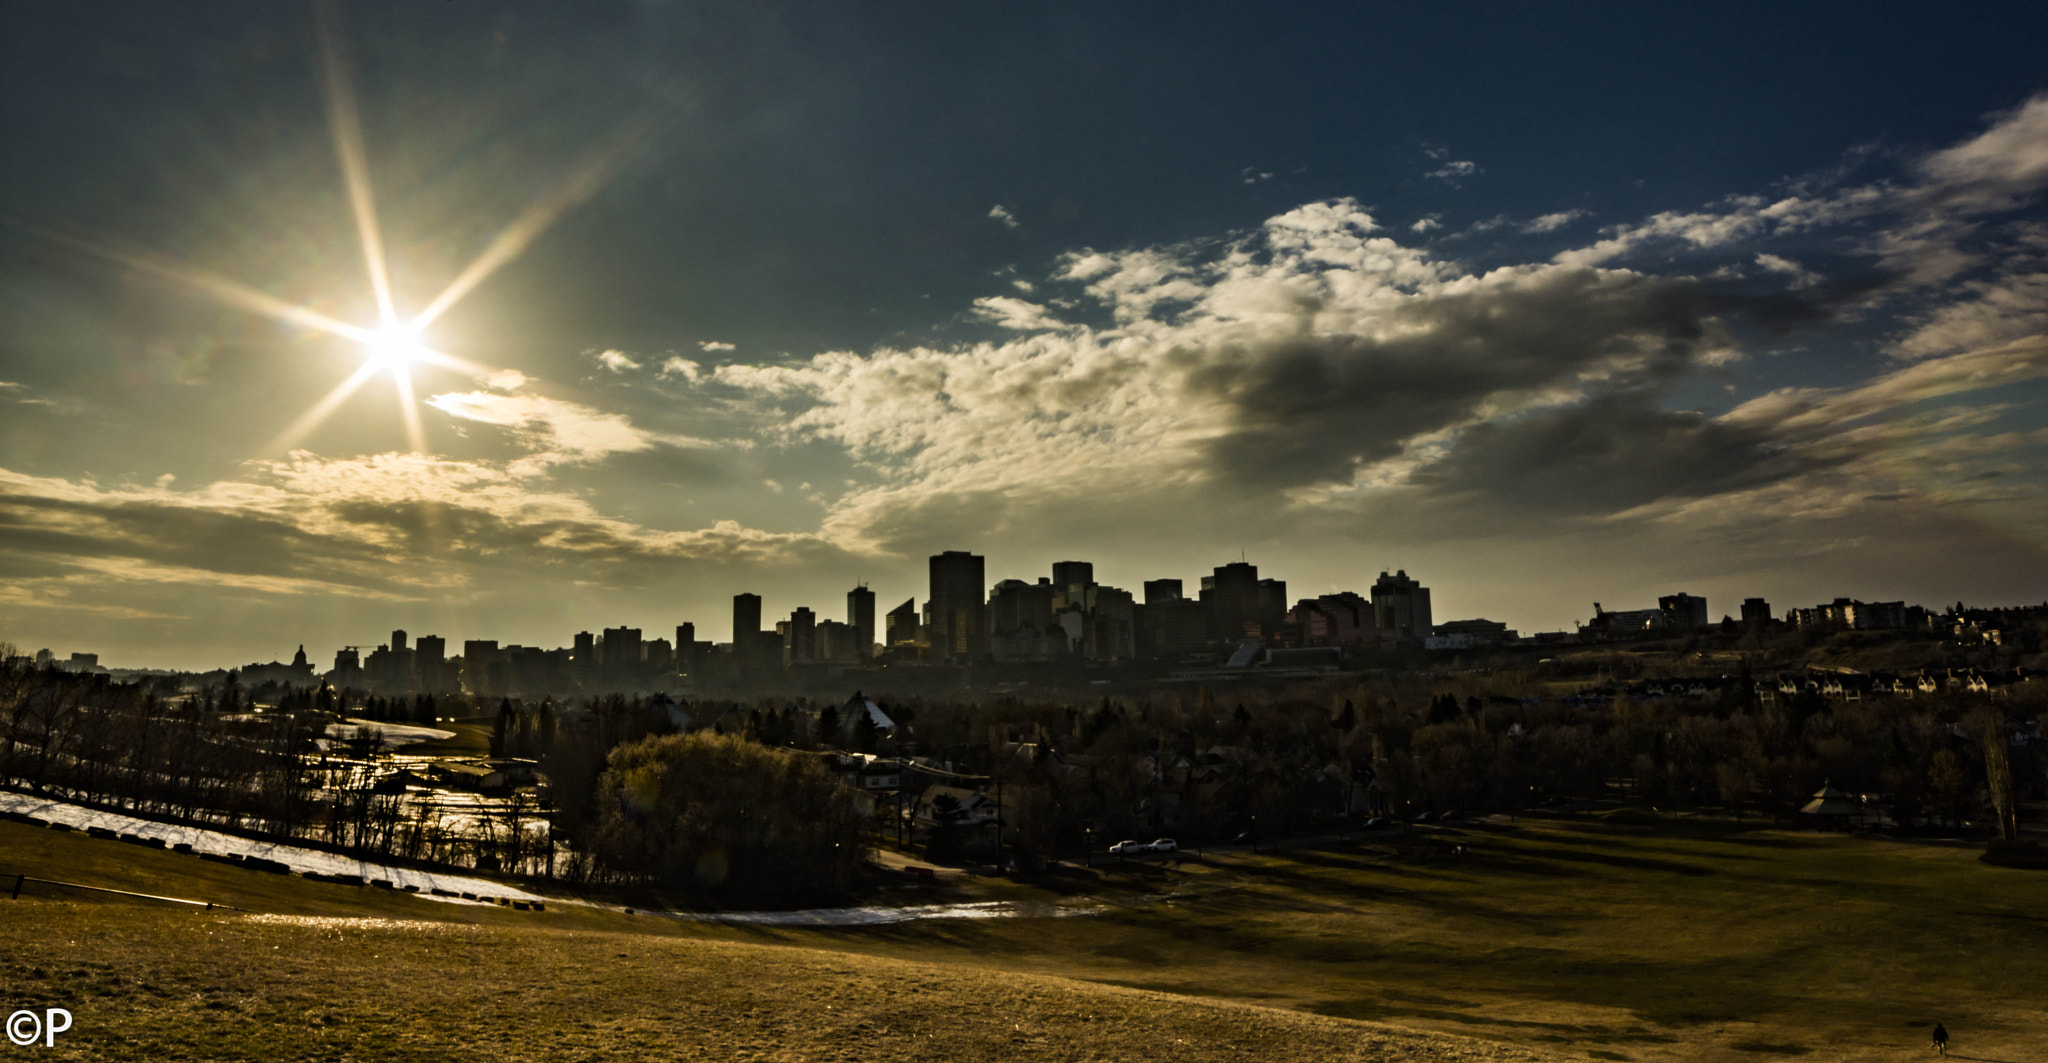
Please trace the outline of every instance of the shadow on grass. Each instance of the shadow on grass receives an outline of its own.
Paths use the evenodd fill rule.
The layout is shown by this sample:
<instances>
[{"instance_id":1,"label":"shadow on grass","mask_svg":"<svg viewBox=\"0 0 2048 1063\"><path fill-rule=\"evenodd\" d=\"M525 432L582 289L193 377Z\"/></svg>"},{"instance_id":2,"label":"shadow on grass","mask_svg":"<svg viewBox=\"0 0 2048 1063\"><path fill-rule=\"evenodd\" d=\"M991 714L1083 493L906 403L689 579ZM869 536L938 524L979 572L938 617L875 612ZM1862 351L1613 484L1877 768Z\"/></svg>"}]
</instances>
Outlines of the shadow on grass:
<instances>
[{"instance_id":1,"label":"shadow on grass","mask_svg":"<svg viewBox=\"0 0 2048 1063\"><path fill-rule=\"evenodd\" d=\"M1810 1047L1792 1043L1781 1043L1762 1041L1745 1041L1731 1044L1730 1048L1740 1052L1795 1056L1809 1054L1813 1051Z\"/></svg>"},{"instance_id":2,"label":"shadow on grass","mask_svg":"<svg viewBox=\"0 0 2048 1063\"><path fill-rule=\"evenodd\" d=\"M1655 1033L1639 1026L1617 1028L1609 1026L1483 1016L1450 1009L1415 1006L1390 996L1386 997L1323 1001L1310 1004L1305 1010L1331 1017L1379 1022L1389 1018L1420 1019L1470 1026L1482 1026L1523 1031L1539 1035L1537 1039L1550 1043L1628 1044L1667 1044L1679 1041L1675 1036Z\"/></svg>"}]
</instances>

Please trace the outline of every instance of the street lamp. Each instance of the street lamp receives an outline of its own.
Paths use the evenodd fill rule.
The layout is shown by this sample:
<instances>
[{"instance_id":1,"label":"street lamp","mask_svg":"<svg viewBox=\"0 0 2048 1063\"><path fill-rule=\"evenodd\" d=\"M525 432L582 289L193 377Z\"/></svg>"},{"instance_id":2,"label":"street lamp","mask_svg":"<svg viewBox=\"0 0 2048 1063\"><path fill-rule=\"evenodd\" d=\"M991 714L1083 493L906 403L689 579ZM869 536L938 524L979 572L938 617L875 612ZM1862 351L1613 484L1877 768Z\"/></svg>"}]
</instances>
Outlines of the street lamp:
<instances>
[{"instance_id":1,"label":"street lamp","mask_svg":"<svg viewBox=\"0 0 2048 1063\"><path fill-rule=\"evenodd\" d=\"M1084 825L1084 856L1085 866L1092 869L1092 825Z\"/></svg>"}]
</instances>

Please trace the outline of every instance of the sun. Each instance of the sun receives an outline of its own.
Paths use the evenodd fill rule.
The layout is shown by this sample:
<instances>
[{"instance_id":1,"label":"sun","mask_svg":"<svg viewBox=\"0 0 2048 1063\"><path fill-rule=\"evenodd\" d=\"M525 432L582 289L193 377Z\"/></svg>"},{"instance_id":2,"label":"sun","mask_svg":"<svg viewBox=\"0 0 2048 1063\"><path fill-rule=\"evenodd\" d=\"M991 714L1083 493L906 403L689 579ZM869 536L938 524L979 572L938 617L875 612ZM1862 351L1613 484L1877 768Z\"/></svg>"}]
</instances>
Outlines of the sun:
<instances>
[{"instance_id":1,"label":"sun","mask_svg":"<svg viewBox=\"0 0 2048 1063\"><path fill-rule=\"evenodd\" d=\"M397 374L403 373L428 353L414 329L405 325L388 324L370 333L363 341L368 361L376 367Z\"/></svg>"}]
</instances>

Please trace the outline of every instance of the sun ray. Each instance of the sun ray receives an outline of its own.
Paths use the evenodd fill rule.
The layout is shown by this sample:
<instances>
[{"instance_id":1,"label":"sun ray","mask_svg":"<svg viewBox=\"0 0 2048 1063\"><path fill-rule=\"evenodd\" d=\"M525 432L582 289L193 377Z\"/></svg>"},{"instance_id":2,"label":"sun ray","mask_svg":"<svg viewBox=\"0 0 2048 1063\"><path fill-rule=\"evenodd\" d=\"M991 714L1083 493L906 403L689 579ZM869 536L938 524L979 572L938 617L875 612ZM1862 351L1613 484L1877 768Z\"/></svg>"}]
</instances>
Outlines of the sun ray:
<instances>
[{"instance_id":1,"label":"sun ray","mask_svg":"<svg viewBox=\"0 0 2048 1063\"><path fill-rule=\"evenodd\" d=\"M479 381L485 381L499 371L488 366L434 349L422 347L415 352L415 360L455 372L463 373Z\"/></svg>"},{"instance_id":2,"label":"sun ray","mask_svg":"<svg viewBox=\"0 0 2048 1063\"><path fill-rule=\"evenodd\" d=\"M127 267L173 285L199 292L230 306L268 316L281 321L367 343L374 333L302 306L295 305L254 288L153 253L119 247L32 224L16 222L17 227L45 239Z\"/></svg>"},{"instance_id":3,"label":"sun ray","mask_svg":"<svg viewBox=\"0 0 2048 1063\"><path fill-rule=\"evenodd\" d=\"M376 361L365 361L362 365L281 432L259 449L259 454L265 455L288 451L323 422L326 418L381 368Z\"/></svg>"},{"instance_id":4,"label":"sun ray","mask_svg":"<svg viewBox=\"0 0 2048 1063\"><path fill-rule=\"evenodd\" d=\"M401 365L392 367L398 399L412 453L426 453L426 443L410 372L408 367Z\"/></svg>"},{"instance_id":5,"label":"sun ray","mask_svg":"<svg viewBox=\"0 0 2048 1063\"><path fill-rule=\"evenodd\" d=\"M561 214L592 196L643 142L656 123L657 116L649 114L631 124L594 151L587 154L565 180L558 182L500 233L411 323L421 330L439 318L491 274L523 253Z\"/></svg>"},{"instance_id":6,"label":"sun ray","mask_svg":"<svg viewBox=\"0 0 2048 1063\"><path fill-rule=\"evenodd\" d=\"M373 197L353 83L343 56L344 46L337 10L331 0L322 0L314 5L323 77L322 82L330 128L343 172L381 322L387 325L397 322L397 317Z\"/></svg>"}]
</instances>

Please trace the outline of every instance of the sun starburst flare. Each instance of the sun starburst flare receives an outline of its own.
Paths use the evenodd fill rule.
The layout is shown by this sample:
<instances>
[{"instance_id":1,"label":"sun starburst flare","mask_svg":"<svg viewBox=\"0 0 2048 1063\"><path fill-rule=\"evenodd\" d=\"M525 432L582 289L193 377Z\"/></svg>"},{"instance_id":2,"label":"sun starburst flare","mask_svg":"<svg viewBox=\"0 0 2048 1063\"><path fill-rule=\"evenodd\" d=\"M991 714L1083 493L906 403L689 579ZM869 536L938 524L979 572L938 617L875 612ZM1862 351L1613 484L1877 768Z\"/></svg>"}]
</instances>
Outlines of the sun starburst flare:
<instances>
[{"instance_id":1,"label":"sun starburst flare","mask_svg":"<svg viewBox=\"0 0 2048 1063\"><path fill-rule=\"evenodd\" d=\"M355 325L180 261L105 238L7 218L5 223L54 243L123 266L141 276L215 300L224 305L358 343L364 351L363 363L263 446L261 454L288 451L308 436L379 372L391 375L411 450L423 453L427 447L413 378L414 370L430 367L460 374L487 385L503 371L428 346L423 332L504 265L516 259L563 214L596 193L644 143L659 121L652 110L597 145L540 195L410 321L399 315L390 277L339 12L332 0L315 0L314 10L320 80L328 123L379 320L374 326Z\"/></svg>"}]
</instances>

